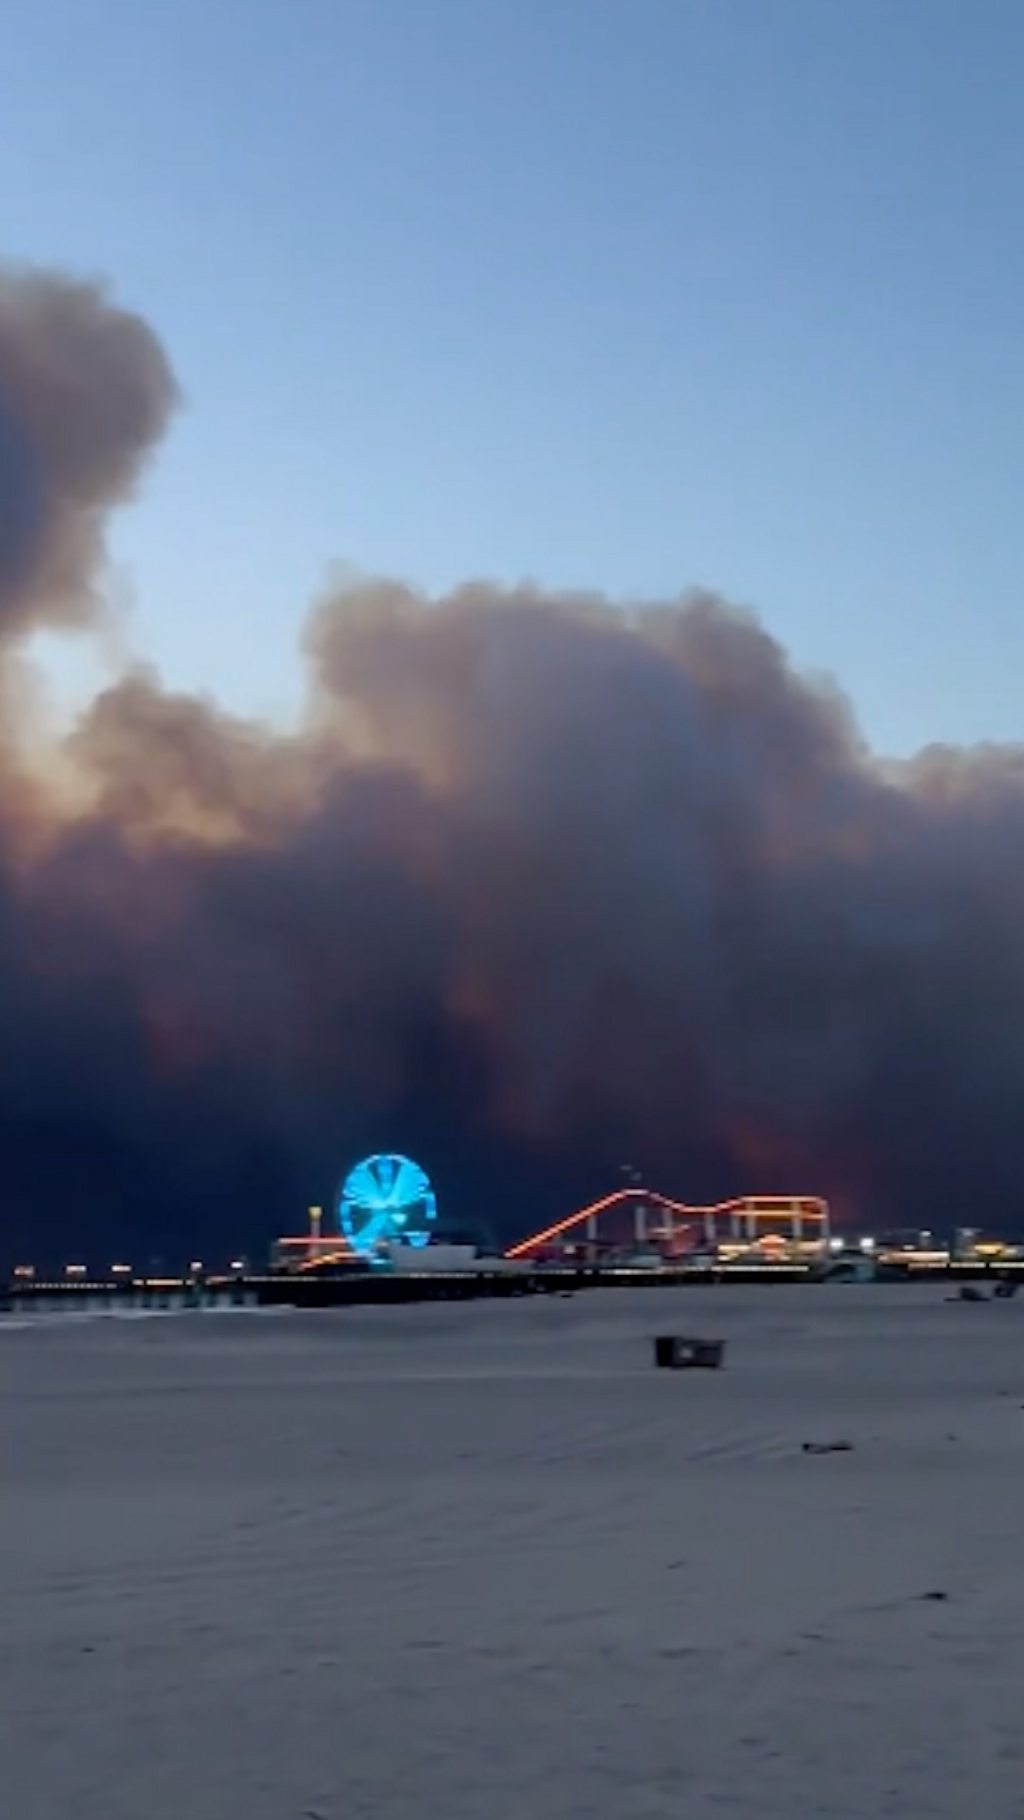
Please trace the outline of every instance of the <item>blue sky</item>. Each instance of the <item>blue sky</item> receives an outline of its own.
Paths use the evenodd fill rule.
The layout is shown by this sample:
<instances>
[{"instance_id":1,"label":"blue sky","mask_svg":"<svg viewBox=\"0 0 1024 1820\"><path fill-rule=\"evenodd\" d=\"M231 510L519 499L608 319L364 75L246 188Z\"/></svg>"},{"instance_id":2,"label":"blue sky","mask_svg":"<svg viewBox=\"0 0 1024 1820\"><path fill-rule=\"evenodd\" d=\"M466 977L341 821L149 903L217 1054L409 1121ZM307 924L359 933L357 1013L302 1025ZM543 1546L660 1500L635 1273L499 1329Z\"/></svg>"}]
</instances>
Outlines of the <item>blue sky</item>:
<instances>
[{"instance_id":1,"label":"blue sky","mask_svg":"<svg viewBox=\"0 0 1024 1820\"><path fill-rule=\"evenodd\" d=\"M1024 7L1016 0L217 0L9 0L0 68L0 244L6 254L110 276L121 299L148 314L169 347L188 400L139 503L117 523L114 550L137 604L134 636L174 684L207 688L235 706L283 712L297 699L296 631L309 599L337 561L441 586L477 574L656 596L701 583L754 606L802 664L838 675L875 743L897 752L931 739L1018 738L1024 658L1024 234Z\"/></svg>"}]
</instances>

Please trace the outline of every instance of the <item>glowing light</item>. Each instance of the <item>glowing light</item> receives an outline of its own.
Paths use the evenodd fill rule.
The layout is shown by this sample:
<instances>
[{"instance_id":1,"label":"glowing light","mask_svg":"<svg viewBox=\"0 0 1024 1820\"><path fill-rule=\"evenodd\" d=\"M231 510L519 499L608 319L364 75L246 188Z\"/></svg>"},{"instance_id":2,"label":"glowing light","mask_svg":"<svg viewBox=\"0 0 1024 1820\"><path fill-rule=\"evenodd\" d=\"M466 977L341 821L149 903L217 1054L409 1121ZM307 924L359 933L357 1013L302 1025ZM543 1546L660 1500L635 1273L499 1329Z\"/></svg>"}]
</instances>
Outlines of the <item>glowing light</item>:
<instances>
[{"instance_id":1,"label":"glowing light","mask_svg":"<svg viewBox=\"0 0 1024 1820\"><path fill-rule=\"evenodd\" d=\"M296 1267L297 1274L306 1274L338 1264L351 1264L354 1254L351 1248L347 1247L343 1250L319 1251L313 1256L302 1260Z\"/></svg>"},{"instance_id":2,"label":"glowing light","mask_svg":"<svg viewBox=\"0 0 1024 1820\"><path fill-rule=\"evenodd\" d=\"M352 1250L363 1256L372 1256L389 1242L421 1247L427 1245L437 1212L436 1198L427 1174L417 1163L399 1154L377 1154L363 1160L350 1171L342 1186L338 1206L338 1226Z\"/></svg>"},{"instance_id":3,"label":"glowing light","mask_svg":"<svg viewBox=\"0 0 1024 1820\"><path fill-rule=\"evenodd\" d=\"M280 1237L276 1242L278 1249L298 1249L305 1253L312 1253L318 1249L325 1250L335 1250L345 1242L336 1235L324 1235L315 1238L305 1234Z\"/></svg>"},{"instance_id":4,"label":"glowing light","mask_svg":"<svg viewBox=\"0 0 1024 1820\"><path fill-rule=\"evenodd\" d=\"M612 1208L638 1202L646 1203L682 1219L741 1215L750 1222L779 1221L780 1217L791 1221L797 1214L803 1222L816 1222L822 1235L827 1231L829 1215L826 1203L820 1199L807 1197L769 1196L741 1197L710 1205L692 1205L676 1201L643 1188L630 1187L609 1194L511 1247L505 1254L508 1259L521 1258L559 1238L585 1222Z\"/></svg>"}]
</instances>

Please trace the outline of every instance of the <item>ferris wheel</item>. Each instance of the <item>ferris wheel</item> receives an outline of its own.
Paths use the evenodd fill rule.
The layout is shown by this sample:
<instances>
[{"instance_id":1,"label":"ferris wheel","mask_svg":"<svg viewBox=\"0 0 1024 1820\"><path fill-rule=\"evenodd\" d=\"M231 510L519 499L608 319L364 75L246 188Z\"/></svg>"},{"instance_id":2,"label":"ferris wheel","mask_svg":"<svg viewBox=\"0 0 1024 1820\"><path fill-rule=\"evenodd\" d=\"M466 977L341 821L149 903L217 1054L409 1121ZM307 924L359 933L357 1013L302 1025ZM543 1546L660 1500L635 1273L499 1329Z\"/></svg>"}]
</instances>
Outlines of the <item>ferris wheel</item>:
<instances>
[{"instance_id":1,"label":"ferris wheel","mask_svg":"<svg viewBox=\"0 0 1024 1820\"><path fill-rule=\"evenodd\" d=\"M390 1242L423 1248L429 1241L430 1230L436 1220L437 1208L436 1197L426 1172L411 1159L400 1154L376 1154L362 1160L350 1170L341 1187L338 1202L338 1226L354 1252L368 1257Z\"/></svg>"}]
</instances>

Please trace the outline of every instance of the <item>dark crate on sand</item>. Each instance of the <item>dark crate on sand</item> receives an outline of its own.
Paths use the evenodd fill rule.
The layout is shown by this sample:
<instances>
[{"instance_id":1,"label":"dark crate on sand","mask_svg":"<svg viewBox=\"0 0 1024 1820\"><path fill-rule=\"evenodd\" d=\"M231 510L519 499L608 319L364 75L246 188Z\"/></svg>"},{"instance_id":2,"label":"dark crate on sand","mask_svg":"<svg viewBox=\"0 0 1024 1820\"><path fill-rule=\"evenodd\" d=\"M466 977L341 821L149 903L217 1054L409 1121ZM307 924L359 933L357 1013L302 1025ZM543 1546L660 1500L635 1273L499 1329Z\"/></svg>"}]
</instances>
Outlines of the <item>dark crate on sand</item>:
<instances>
[{"instance_id":1,"label":"dark crate on sand","mask_svg":"<svg viewBox=\"0 0 1024 1820\"><path fill-rule=\"evenodd\" d=\"M725 1343L719 1340L710 1340L674 1335L662 1335L654 1338L654 1360L657 1367L667 1369L717 1369L721 1367L724 1359Z\"/></svg>"}]
</instances>

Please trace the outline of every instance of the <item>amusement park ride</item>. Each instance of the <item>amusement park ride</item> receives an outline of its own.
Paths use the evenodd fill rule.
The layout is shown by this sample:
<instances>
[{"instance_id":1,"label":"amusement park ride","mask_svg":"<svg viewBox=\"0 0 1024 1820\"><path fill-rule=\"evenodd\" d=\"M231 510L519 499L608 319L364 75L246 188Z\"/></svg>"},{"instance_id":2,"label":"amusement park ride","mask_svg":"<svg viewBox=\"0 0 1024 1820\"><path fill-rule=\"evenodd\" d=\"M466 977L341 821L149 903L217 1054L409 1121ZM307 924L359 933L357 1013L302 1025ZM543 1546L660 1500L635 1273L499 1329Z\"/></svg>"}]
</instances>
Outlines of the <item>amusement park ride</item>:
<instances>
[{"instance_id":1,"label":"amusement park ride","mask_svg":"<svg viewBox=\"0 0 1024 1820\"><path fill-rule=\"evenodd\" d=\"M514 1244L503 1254L506 1264L631 1261L655 1267L703 1257L721 1262L798 1262L824 1254L831 1238L827 1203L813 1196L746 1196L711 1205L689 1205L635 1184L608 1194ZM379 1154L363 1160L347 1174L337 1198L335 1231L324 1235L322 1209L311 1207L308 1233L280 1239L274 1251L277 1268L296 1274L335 1270L344 1266L393 1263L436 1246L437 1200L427 1174L417 1163L399 1154Z\"/></svg>"},{"instance_id":2,"label":"amusement park ride","mask_svg":"<svg viewBox=\"0 0 1024 1820\"><path fill-rule=\"evenodd\" d=\"M637 1185L615 1191L512 1246L506 1254L509 1259L554 1257L582 1246L601 1255L630 1248L665 1263L712 1252L722 1261L760 1254L794 1259L826 1250L830 1238L828 1204L813 1197L743 1197L709 1205L688 1205Z\"/></svg>"}]
</instances>

